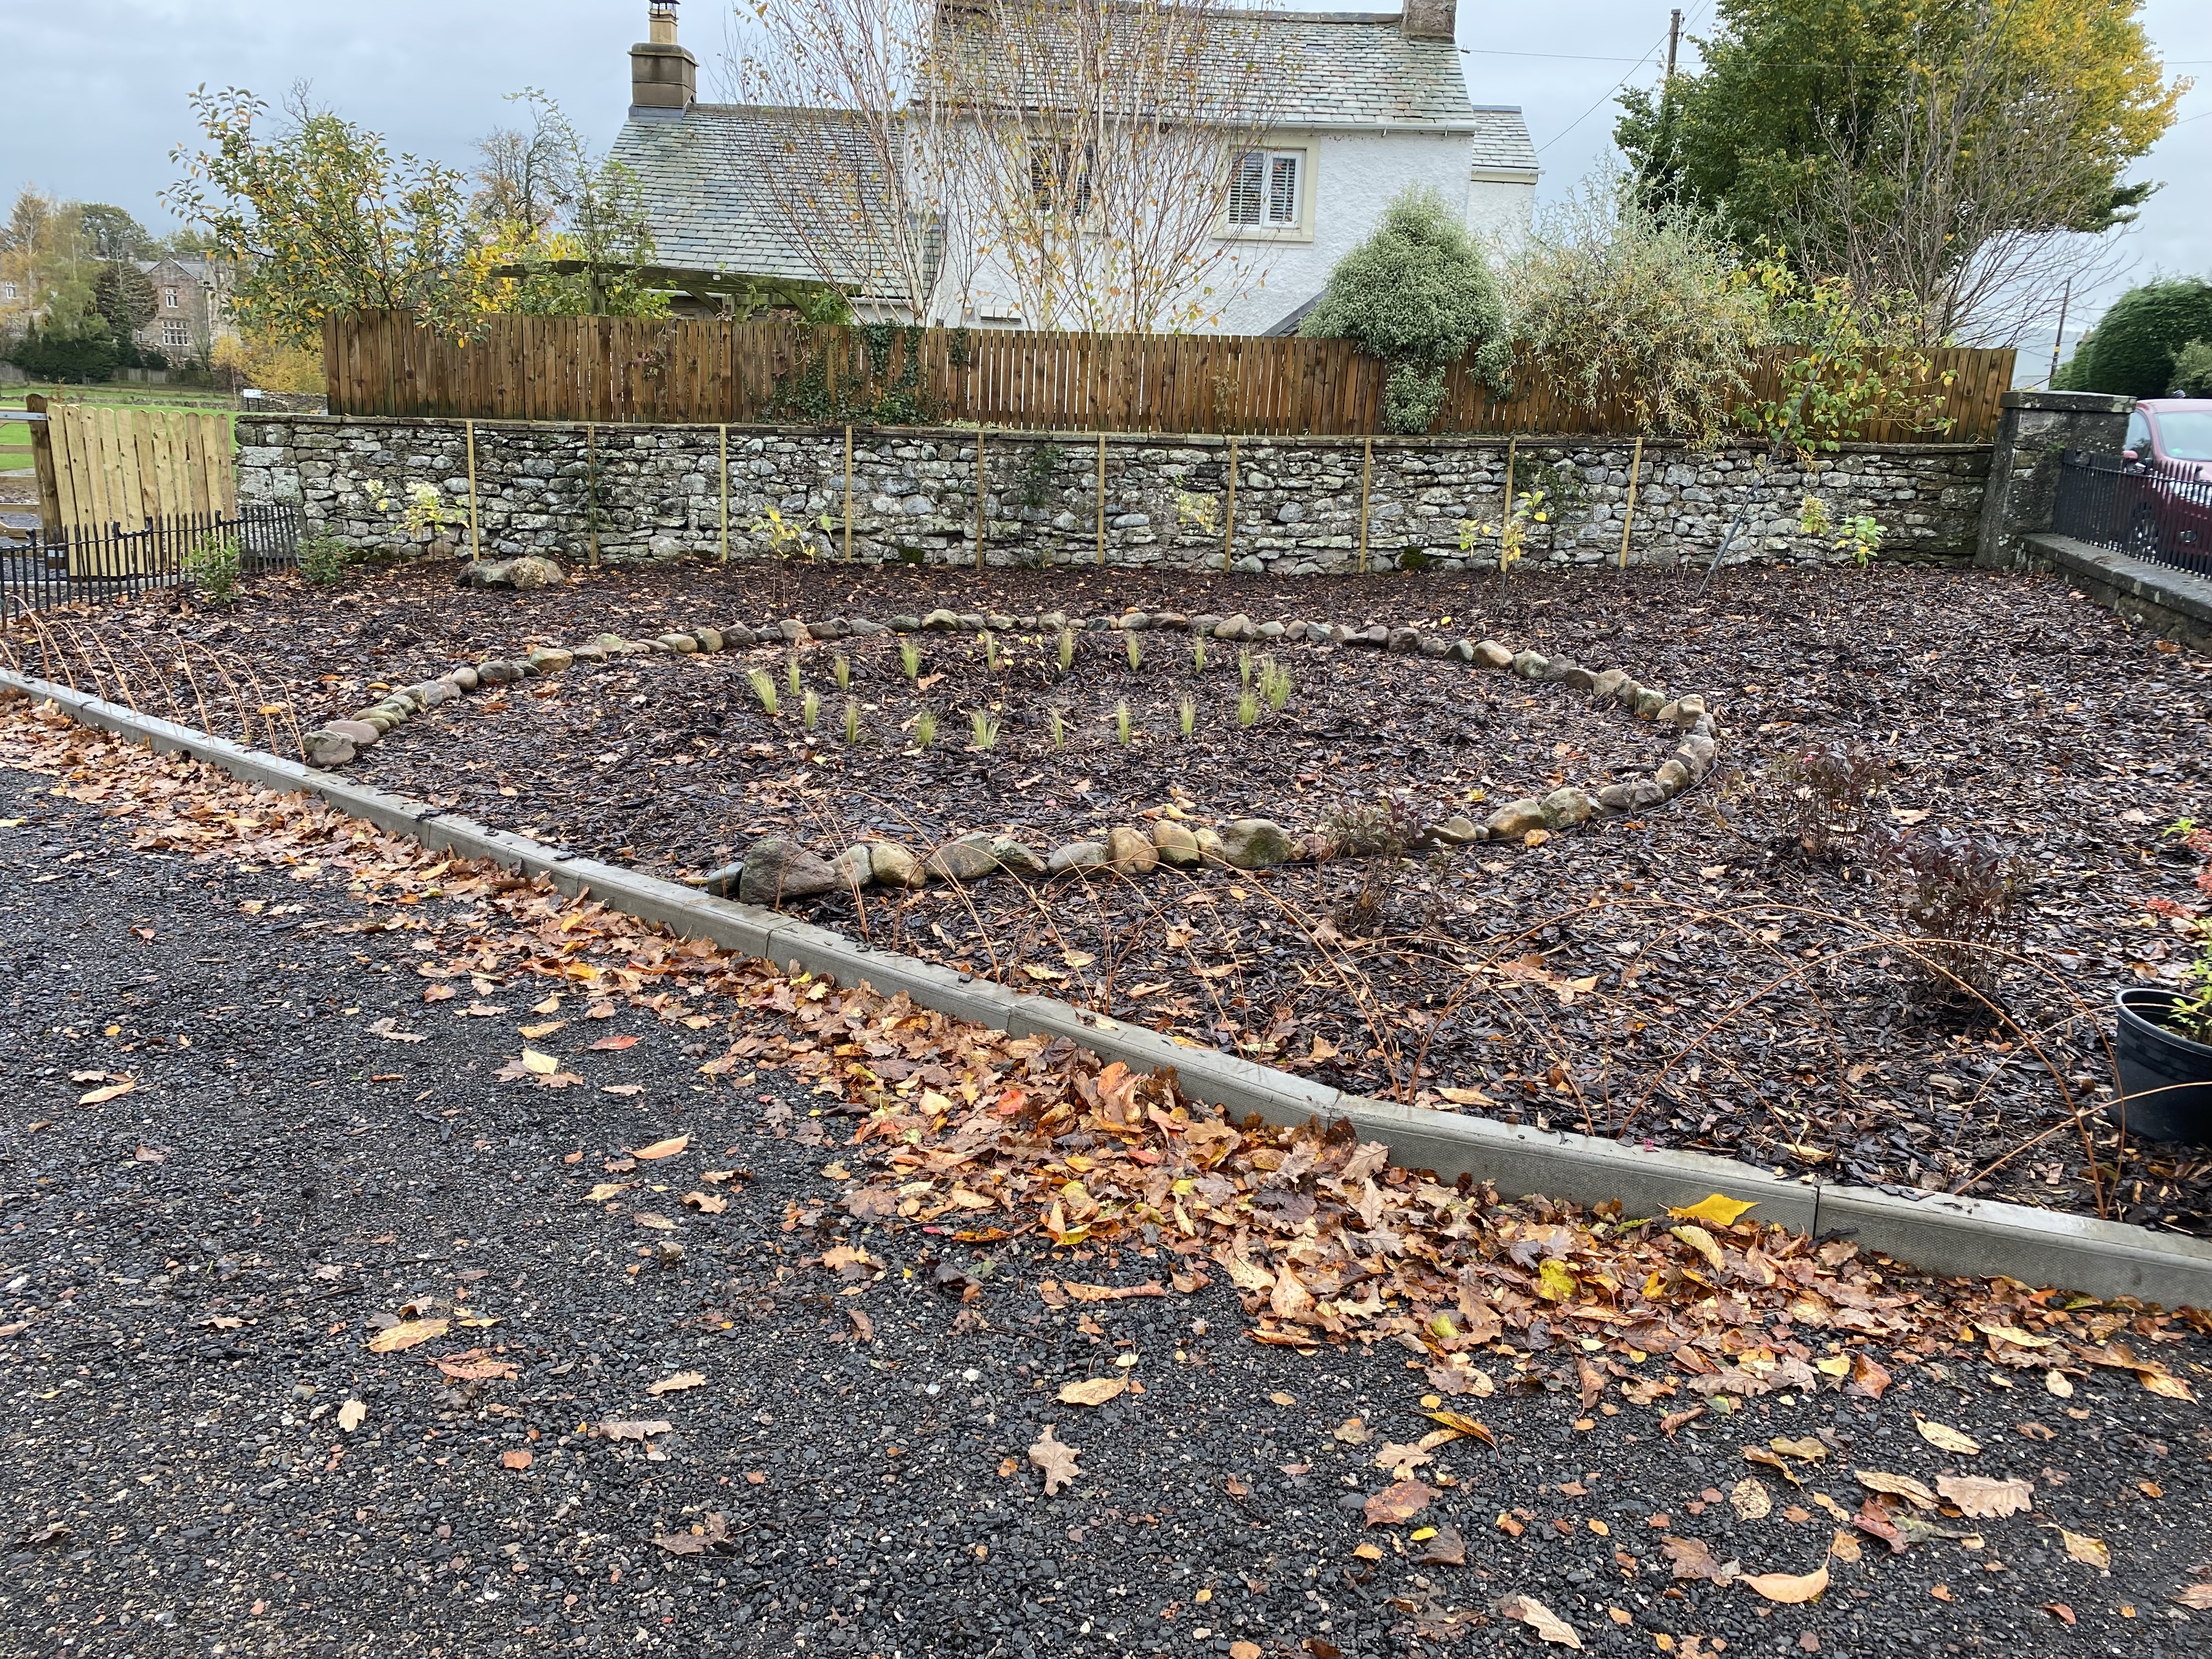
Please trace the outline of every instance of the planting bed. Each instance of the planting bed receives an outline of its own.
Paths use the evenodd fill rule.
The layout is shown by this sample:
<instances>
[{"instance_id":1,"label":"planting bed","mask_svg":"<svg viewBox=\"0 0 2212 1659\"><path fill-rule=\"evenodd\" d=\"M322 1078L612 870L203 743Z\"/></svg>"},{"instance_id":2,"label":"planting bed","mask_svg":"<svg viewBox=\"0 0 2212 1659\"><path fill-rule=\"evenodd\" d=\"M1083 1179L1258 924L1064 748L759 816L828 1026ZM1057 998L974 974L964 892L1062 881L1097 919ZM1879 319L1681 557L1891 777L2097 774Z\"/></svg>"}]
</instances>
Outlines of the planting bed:
<instances>
[{"instance_id":1,"label":"planting bed","mask_svg":"<svg viewBox=\"0 0 2212 1659\"><path fill-rule=\"evenodd\" d=\"M2161 647L2047 580L1962 572L1731 570L1708 592L1693 574L1645 572L1535 580L1434 575L1310 581L831 569L604 573L542 594L453 593L436 571L396 572L329 595L271 586L232 617L125 611L76 626L89 638L68 665L82 684L96 654L170 661L182 636L287 686L302 729L460 662L611 630L634 639L699 624L963 610L1101 617L1137 607L1414 626L1527 647L1714 701L1719 768L1681 799L1518 845L1282 866L866 890L796 907L827 924L1357 1089L1505 1117L1723 1152L1782 1170L2073 1207L2200 1233L2211 1228L2212 1162L2199 1150L2121 1146L2097 1122L2112 991L2175 975L2188 951L2172 908L2192 900L2195 860L2162 831L2204 804L2210 666ZM1675 736L1570 690L1462 664L1287 641L1264 646L1296 682L1285 709L1239 726L1235 646L1194 678L1188 638L1147 633L1133 672L1119 634L1085 634L1073 672L1060 675L1048 632L1012 632L1013 664L994 674L967 635L923 636L925 690L902 679L891 639L842 641L803 653L802 678L823 700L811 744L789 699L767 720L745 672L785 672L782 647L699 658L627 657L434 708L361 757L355 775L567 846L668 872L705 872L763 835L792 836L828 856L863 831L926 848L962 830L1011 830L1044 848L1173 805L1200 823L1261 814L1304 832L1402 792L1424 819L1658 764ZM1832 860L1806 856L1782 763L1829 738L1855 741L1893 769L1870 818L1923 839L1947 830L1991 836L2021 860L2013 951L1989 986L2007 1018L1938 1006L1901 921L1895 887L1848 841ZM847 654L868 742L848 750L830 659ZM896 740L925 702L942 722L928 753ZM995 748L973 750L968 711L990 702L1001 726ZM1183 696L1200 705L1192 742L1176 732ZM1066 748L1052 749L1045 709L1066 711ZM1124 749L1109 717L1126 700L1134 731Z\"/></svg>"}]
</instances>

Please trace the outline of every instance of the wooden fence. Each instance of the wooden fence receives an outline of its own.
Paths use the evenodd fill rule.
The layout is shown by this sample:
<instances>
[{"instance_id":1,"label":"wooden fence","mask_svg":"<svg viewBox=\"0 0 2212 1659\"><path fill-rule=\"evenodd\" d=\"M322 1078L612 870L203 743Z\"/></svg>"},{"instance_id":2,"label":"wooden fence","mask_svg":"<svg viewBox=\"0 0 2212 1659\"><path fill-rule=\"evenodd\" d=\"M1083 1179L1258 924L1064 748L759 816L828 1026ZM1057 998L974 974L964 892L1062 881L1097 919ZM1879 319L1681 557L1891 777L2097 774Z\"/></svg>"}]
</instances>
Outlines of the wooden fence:
<instances>
[{"instance_id":1,"label":"wooden fence","mask_svg":"<svg viewBox=\"0 0 2212 1659\"><path fill-rule=\"evenodd\" d=\"M34 413L43 407L47 420L32 428L43 533L54 539L104 532L118 526L130 532L149 523L237 514L238 501L231 416L223 413L52 403L34 395L27 401Z\"/></svg>"},{"instance_id":2,"label":"wooden fence","mask_svg":"<svg viewBox=\"0 0 2212 1659\"><path fill-rule=\"evenodd\" d=\"M1381 430L1383 367L1341 340L1191 335L1127 336L824 326L782 322L668 321L506 315L488 319L482 337L466 343L418 327L401 313L365 312L328 319L324 350L331 415L655 423L848 422L889 425L965 422L1014 429L1272 434L1365 434ZM1595 415L1566 409L1551 385L1528 374L1512 400L1495 399L1463 365L1450 371L1437 433L1633 433L1633 398L1623 397ZM1877 422L1858 435L1869 441L1987 441L1995 433L2000 394L2011 385L2013 351L1943 349L1931 354L1931 386L1948 373L1942 429L1916 433L1899 422ZM1769 362L1752 376L1754 400L1778 395L1779 366Z\"/></svg>"}]
</instances>

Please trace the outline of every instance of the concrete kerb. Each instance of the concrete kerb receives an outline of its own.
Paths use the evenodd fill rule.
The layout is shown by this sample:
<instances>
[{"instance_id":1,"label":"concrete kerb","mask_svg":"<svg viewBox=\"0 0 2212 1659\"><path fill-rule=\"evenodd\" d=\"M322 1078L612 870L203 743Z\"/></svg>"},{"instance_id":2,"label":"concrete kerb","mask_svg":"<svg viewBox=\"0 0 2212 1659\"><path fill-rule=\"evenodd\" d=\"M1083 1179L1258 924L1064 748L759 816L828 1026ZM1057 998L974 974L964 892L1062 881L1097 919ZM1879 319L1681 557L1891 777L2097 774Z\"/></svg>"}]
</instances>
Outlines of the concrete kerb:
<instances>
[{"instance_id":1,"label":"concrete kerb","mask_svg":"<svg viewBox=\"0 0 2212 1659\"><path fill-rule=\"evenodd\" d=\"M172 752L188 754L263 787L313 794L341 811L435 850L493 860L677 933L886 994L905 993L920 1006L1015 1034L1066 1036L1102 1056L1145 1071L1173 1067L1187 1093L1224 1109L1285 1125L1316 1116L1343 1120L1362 1139L1382 1141L1400 1165L1492 1182L1507 1196L1536 1194L1584 1205L1618 1199L1630 1216L1651 1216L1716 1193L1759 1204L1759 1217L1814 1234L1840 1234L1931 1273L1978 1276L1997 1274L2105 1297L2130 1296L2169 1306L2212 1307L2212 1243L2086 1217L1938 1194L1911 1198L1789 1179L1729 1159L1493 1122L1360 1097L1076 1008L896 954L763 908L714 897L675 883L562 854L530 840L34 678L0 670L0 686L55 705L73 720Z\"/></svg>"}]
</instances>

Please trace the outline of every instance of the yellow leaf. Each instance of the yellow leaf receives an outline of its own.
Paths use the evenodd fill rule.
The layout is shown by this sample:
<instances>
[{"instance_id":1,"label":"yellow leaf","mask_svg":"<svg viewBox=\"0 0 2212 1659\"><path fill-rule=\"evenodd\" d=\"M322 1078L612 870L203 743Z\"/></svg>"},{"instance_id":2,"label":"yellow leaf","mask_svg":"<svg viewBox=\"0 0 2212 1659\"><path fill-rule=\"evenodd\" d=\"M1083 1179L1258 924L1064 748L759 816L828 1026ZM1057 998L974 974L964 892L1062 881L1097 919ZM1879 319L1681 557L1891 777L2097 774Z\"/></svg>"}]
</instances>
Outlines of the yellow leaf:
<instances>
[{"instance_id":1,"label":"yellow leaf","mask_svg":"<svg viewBox=\"0 0 2212 1659\"><path fill-rule=\"evenodd\" d=\"M1774 1574L1743 1575L1739 1581L1767 1600L1782 1604L1802 1604L1817 1599L1829 1585L1829 1573L1826 1561L1812 1573L1802 1575Z\"/></svg>"},{"instance_id":2,"label":"yellow leaf","mask_svg":"<svg viewBox=\"0 0 2212 1659\"><path fill-rule=\"evenodd\" d=\"M674 1156L688 1148L690 1138L687 1133L670 1139L665 1139L634 1152L631 1155L639 1161L654 1161Z\"/></svg>"},{"instance_id":3,"label":"yellow leaf","mask_svg":"<svg viewBox=\"0 0 2212 1659\"><path fill-rule=\"evenodd\" d=\"M1668 1213L1680 1219L1708 1223L1724 1229L1732 1226L1748 1211L1757 1206L1756 1201L1733 1200L1720 1194L1714 1194L1693 1206L1684 1208L1670 1208Z\"/></svg>"},{"instance_id":4,"label":"yellow leaf","mask_svg":"<svg viewBox=\"0 0 2212 1659\"><path fill-rule=\"evenodd\" d=\"M446 1334L449 1328L449 1321L441 1318L404 1322L377 1333L368 1344L370 1352L381 1354L401 1351Z\"/></svg>"},{"instance_id":5,"label":"yellow leaf","mask_svg":"<svg viewBox=\"0 0 2212 1659\"><path fill-rule=\"evenodd\" d=\"M1130 1380L1125 1376L1101 1378L1063 1384L1056 1395L1060 1403L1095 1407L1103 1405L1126 1393Z\"/></svg>"},{"instance_id":6,"label":"yellow leaf","mask_svg":"<svg viewBox=\"0 0 2212 1659\"><path fill-rule=\"evenodd\" d=\"M120 1083L94 1090L82 1096L77 1103L81 1106L95 1106L106 1103L131 1092L136 1087L136 1079L126 1079Z\"/></svg>"},{"instance_id":7,"label":"yellow leaf","mask_svg":"<svg viewBox=\"0 0 2212 1659\"><path fill-rule=\"evenodd\" d=\"M603 1203L611 1200L621 1193L623 1188L621 1182L599 1182L592 1188L585 1201L594 1204Z\"/></svg>"},{"instance_id":8,"label":"yellow leaf","mask_svg":"<svg viewBox=\"0 0 2212 1659\"><path fill-rule=\"evenodd\" d=\"M1814 1369L1826 1376L1839 1378L1848 1375L1850 1370L1850 1360L1848 1355L1840 1354L1814 1361Z\"/></svg>"},{"instance_id":9,"label":"yellow leaf","mask_svg":"<svg viewBox=\"0 0 2212 1659\"><path fill-rule=\"evenodd\" d=\"M1541 1263L1536 1289L1540 1297L1553 1303L1564 1301L1574 1295L1577 1282L1565 1263L1555 1258L1547 1258Z\"/></svg>"},{"instance_id":10,"label":"yellow leaf","mask_svg":"<svg viewBox=\"0 0 2212 1659\"><path fill-rule=\"evenodd\" d=\"M1979 1443L1968 1436L1947 1425L1915 1416L1916 1427L1923 1438L1940 1449L1962 1455L1978 1455L1982 1449Z\"/></svg>"},{"instance_id":11,"label":"yellow leaf","mask_svg":"<svg viewBox=\"0 0 2212 1659\"><path fill-rule=\"evenodd\" d=\"M1717 1273L1724 1272L1724 1261L1717 1243L1707 1231L1700 1225L1689 1224L1671 1229L1672 1235L1698 1252Z\"/></svg>"},{"instance_id":12,"label":"yellow leaf","mask_svg":"<svg viewBox=\"0 0 2212 1659\"><path fill-rule=\"evenodd\" d=\"M522 1062L527 1071L535 1075L550 1076L558 1069L558 1062L554 1057L526 1047L522 1053Z\"/></svg>"},{"instance_id":13,"label":"yellow leaf","mask_svg":"<svg viewBox=\"0 0 2212 1659\"><path fill-rule=\"evenodd\" d=\"M2195 1397L2185 1382L2164 1371L2144 1371L2138 1374L2146 1389L2162 1397L2193 1403Z\"/></svg>"},{"instance_id":14,"label":"yellow leaf","mask_svg":"<svg viewBox=\"0 0 2212 1659\"><path fill-rule=\"evenodd\" d=\"M562 1028L566 1021L554 1020L519 1028L520 1034L527 1039L535 1040L543 1038Z\"/></svg>"},{"instance_id":15,"label":"yellow leaf","mask_svg":"<svg viewBox=\"0 0 2212 1659\"><path fill-rule=\"evenodd\" d=\"M2076 1534L2062 1528L2058 1529L2066 1554L2075 1561L2095 1566L2108 1572L2111 1566L2110 1550L2103 1541L2093 1536Z\"/></svg>"}]
</instances>

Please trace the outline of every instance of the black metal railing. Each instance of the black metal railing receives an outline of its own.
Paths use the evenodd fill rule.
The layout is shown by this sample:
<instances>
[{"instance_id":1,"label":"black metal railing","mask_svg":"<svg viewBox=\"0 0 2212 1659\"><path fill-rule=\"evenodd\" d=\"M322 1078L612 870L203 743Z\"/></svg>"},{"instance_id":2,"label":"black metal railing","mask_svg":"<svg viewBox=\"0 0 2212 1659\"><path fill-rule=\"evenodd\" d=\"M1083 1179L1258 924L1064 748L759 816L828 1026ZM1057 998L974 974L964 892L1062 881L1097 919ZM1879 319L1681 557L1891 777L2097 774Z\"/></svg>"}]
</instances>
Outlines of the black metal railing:
<instances>
[{"instance_id":1,"label":"black metal railing","mask_svg":"<svg viewBox=\"0 0 2212 1659\"><path fill-rule=\"evenodd\" d=\"M2202 574L2212 575L2212 465L2130 459L2119 455L2069 449L2062 456L2051 527L2056 533Z\"/></svg>"},{"instance_id":2,"label":"black metal railing","mask_svg":"<svg viewBox=\"0 0 2212 1659\"><path fill-rule=\"evenodd\" d=\"M274 569L297 567L301 530L297 508L279 503L246 506L234 516L217 514L147 521L142 530L126 530L118 523L103 531L49 538L35 527L27 532L27 539L9 539L0 532L0 620L74 604L100 601L188 585L210 590Z\"/></svg>"}]
</instances>

